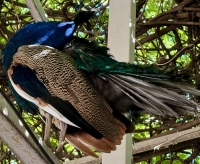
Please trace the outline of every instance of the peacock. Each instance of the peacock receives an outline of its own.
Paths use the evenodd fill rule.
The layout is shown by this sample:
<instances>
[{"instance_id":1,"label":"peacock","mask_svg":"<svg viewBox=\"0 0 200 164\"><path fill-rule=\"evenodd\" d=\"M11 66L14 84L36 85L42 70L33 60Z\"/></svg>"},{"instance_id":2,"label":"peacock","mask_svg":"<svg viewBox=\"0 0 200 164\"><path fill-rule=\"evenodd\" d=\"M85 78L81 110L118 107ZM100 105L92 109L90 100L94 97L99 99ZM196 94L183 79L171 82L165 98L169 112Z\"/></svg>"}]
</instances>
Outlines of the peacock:
<instances>
[{"instance_id":1,"label":"peacock","mask_svg":"<svg viewBox=\"0 0 200 164\"><path fill-rule=\"evenodd\" d=\"M25 110L34 114L41 113L44 111L54 118L49 121L54 123L58 129L65 126L64 137L75 146L81 150L95 157L99 157L87 147L92 147L99 151L108 153L116 149L116 145L120 144L124 134L134 132L134 121L138 119L143 111L160 116L169 115L175 117L189 113L194 113L198 110L199 106L196 102L187 99L185 95L187 94L200 96L200 91L181 82L181 76L177 76L171 71L167 72L156 68L152 66L137 65L116 61L111 54L110 56L108 47L98 45L96 42L73 36L74 32L79 24L89 19L95 13L91 12L82 12L78 17L82 20L71 22L41 22L30 24L19 30L8 42L3 51L3 65L7 72L8 79L15 98L19 105ZM130 120L123 114L131 113L132 119Z\"/></svg>"}]
</instances>

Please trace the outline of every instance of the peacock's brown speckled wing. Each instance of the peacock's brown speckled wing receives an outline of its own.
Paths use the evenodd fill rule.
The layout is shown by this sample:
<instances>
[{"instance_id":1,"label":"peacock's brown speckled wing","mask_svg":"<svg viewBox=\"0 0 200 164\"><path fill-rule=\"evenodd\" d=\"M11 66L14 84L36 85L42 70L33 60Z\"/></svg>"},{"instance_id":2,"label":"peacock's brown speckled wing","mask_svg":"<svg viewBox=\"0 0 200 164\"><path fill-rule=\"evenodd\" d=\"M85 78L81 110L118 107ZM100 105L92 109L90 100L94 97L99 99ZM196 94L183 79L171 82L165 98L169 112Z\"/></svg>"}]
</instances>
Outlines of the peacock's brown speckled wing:
<instances>
[{"instance_id":1,"label":"peacock's brown speckled wing","mask_svg":"<svg viewBox=\"0 0 200 164\"><path fill-rule=\"evenodd\" d=\"M65 54L51 47L40 45L31 45L29 46L24 46L20 47L15 55L14 54L13 61L14 63L21 64L30 68L35 71L38 78L46 87L51 94L60 98L69 101L76 109L80 115L106 138L114 140L119 138L120 128L112 114L112 110L106 101L97 90L96 90L83 72L74 66L73 59L67 54ZM66 108L62 110L67 110Z\"/></svg>"}]
</instances>

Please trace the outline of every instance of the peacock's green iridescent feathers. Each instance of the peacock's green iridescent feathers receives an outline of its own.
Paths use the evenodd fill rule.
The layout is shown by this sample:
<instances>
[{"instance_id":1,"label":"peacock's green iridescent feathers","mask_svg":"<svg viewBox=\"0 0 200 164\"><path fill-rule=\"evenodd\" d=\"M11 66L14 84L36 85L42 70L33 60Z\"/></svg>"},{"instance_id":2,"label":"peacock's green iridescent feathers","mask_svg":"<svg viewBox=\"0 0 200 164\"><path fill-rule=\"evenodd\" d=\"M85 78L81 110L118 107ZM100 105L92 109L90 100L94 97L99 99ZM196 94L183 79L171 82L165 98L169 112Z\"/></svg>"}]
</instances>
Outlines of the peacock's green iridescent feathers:
<instances>
[{"instance_id":1,"label":"peacock's green iridescent feathers","mask_svg":"<svg viewBox=\"0 0 200 164\"><path fill-rule=\"evenodd\" d=\"M71 55L75 61L75 65L79 68L84 70L88 72L102 73L123 74L139 76L145 75L152 76L156 75L156 77L161 77L169 79L170 78L169 74L164 71L157 69L153 66L144 66L127 63L123 62L119 62L114 59L113 56L108 53L109 48L101 46L100 46L95 42L88 42L90 41L84 39L76 38L73 42L72 44L74 52Z\"/></svg>"}]
</instances>

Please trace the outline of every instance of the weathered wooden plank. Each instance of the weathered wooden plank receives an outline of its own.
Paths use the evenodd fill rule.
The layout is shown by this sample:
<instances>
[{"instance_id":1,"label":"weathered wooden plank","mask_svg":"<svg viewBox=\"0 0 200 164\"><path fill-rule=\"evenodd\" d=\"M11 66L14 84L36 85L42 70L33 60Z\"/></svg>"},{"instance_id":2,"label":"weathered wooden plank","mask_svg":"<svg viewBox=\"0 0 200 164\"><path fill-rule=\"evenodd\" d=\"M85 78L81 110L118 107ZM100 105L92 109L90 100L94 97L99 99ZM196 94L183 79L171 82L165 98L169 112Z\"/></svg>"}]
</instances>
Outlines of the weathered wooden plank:
<instances>
[{"instance_id":1,"label":"weathered wooden plank","mask_svg":"<svg viewBox=\"0 0 200 164\"><path fill-rule=\"evenodd\" d=\"M197 128L194 128L175 133L160 137L152 139L149 139L145 141L140 141L142 142L136 143L133 147L133 155L136 154L143 152L152 150L157 149L171 145L175 143L179 143L190 140L200 137L200 127L195 127Z\"/></svg>"},{"instance_id":2,"label":"weathered wooden plank","mask_svg":"<svg viewBox=\"0 0 200 164\"><path fill-rule=\"evenodd\" d=\"M39 140L39 138L34 135L23 120L23 119L19 114L18 115L16 110L6 97L2 91L0 89L0 137L3 142L7 144L7 145L23 163L39 164L47 164L51 163L52 164L56 163L57 164L61 163L49 148L44 144L40 145Z\"/></svg>"}]
</instances>

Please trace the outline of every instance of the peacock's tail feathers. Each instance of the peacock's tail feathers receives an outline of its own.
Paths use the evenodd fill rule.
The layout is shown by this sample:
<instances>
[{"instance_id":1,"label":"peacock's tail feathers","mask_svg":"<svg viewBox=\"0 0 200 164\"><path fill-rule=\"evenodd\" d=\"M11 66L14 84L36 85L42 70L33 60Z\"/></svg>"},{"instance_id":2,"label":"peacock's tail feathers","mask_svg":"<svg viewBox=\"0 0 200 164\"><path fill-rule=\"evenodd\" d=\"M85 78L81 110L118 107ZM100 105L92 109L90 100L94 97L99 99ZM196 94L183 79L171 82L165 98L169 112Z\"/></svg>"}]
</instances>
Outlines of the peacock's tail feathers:
<instances>
[{"instance_id":1,"label":"peacock's tail feathers","mask_svg":"<svg viewBox=\"0 0 200 164\"><path fill-rule=\"evenodd\" d=\"M176 76L173 70L167 72L162 70L157 69L152 66L148 66L136 65L123 62L119 62L114 59L108 52L108 48L100 46L95 42L90 42L84 39L77 38L71 43L71 47L67 47L65 51L69 51L74 60L75 65L80 69L85 70L89 78L95 86L102 93L113 109L117 109L118 111L125 112L132 110L134 111L138 118L138 111L145 110L152 114L163 115L169 115L177 117L181 114L191 113L196 111L200 107L197 103L186 98L186 94L190 97L200 95L200 91L190 85L186 83L181 82L182 75ZM117 107L116 104L120 104Z\"/></svg>"},{"instance_id":2,"label":"peacock's tail feathers","mask_svg":"<svg viewBox=\"0 0 200 164\"><path fill-rule=\"evenodd\" d=\"M181 114L192 113L198 110L200 106L195 102L191 100L188 100L185 95L178 94L178 93L173 90L169 90L171 89L169 87L165 88L161 86L148 83L139 79L129 76L129 77L121 75L101 75L104 76L109 80L121 90L131 99L132 99L137 106L142 109L146 110L150 113L160 115L169 115L177 117ZM200 95L200 91L196 90L192 87L190 91L188 86L186 86L178 84L175 84L171 87L175 88L175 87L179 89L177 90L182 90L182 93L188 93L194 95Z\"/></svg>"}]
</instances>

